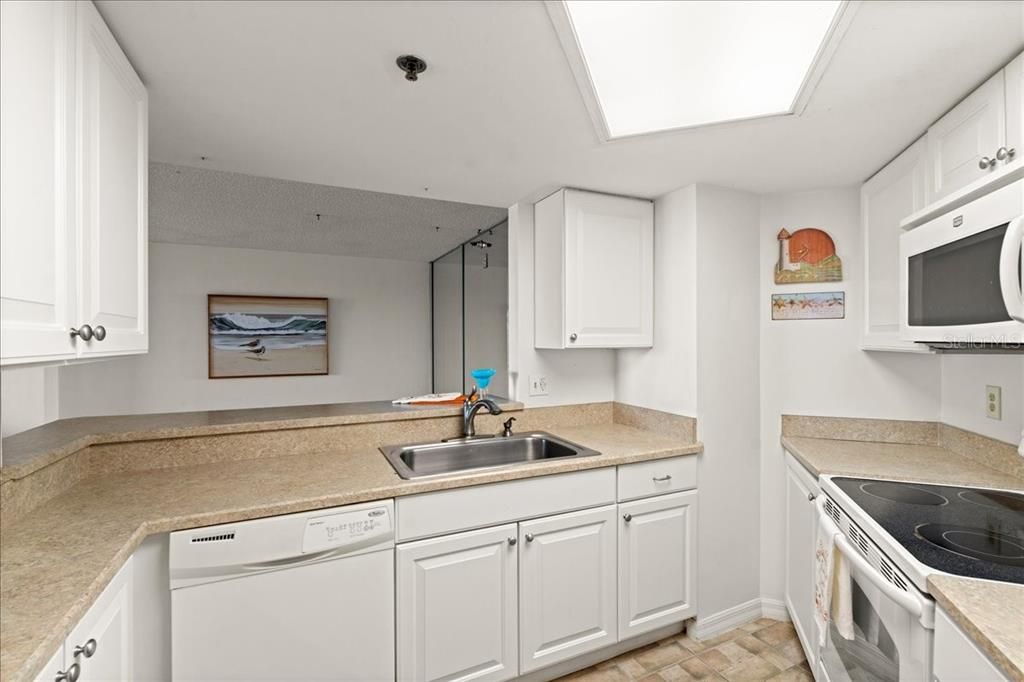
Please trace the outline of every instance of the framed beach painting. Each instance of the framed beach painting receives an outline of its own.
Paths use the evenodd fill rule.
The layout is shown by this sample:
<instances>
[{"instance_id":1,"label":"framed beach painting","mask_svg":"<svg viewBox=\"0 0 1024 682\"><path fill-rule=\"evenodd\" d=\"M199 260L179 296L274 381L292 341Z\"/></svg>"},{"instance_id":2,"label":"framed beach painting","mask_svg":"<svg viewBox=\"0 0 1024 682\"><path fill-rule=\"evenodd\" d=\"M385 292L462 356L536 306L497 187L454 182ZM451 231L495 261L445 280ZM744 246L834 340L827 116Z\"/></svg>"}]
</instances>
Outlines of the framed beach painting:
<instances>
[{"instance_id":1,"label":"framed beach painting","mask_svg":"<svg viewBox=\"0 0 1024 682\"><path fill-rule=\"evenodd\" d=\"M328 373L328 345L327 341L328 299L267 296L208 295L208 353L209 379L307 375L323 375Z\"/></svg>"}]
</instances>

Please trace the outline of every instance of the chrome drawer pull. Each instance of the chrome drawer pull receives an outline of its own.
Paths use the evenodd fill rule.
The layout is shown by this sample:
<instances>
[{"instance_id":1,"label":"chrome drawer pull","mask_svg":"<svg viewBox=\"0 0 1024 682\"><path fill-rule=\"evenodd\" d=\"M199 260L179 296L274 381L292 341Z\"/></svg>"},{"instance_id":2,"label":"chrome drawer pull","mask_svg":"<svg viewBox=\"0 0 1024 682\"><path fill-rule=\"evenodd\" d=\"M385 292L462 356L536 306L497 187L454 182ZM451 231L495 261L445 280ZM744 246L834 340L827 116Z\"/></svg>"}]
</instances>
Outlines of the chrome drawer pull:
<instances>
[{"instance_id":1,"label":"chrome drawer pull","mask_svg":"<svg viewBox=\"0 0 1024 682\"><path fill-rule=\"evenodd\" d=\"M671 475L666 474L666 475L659 477L656 476L651 479L655 482L663 482L671 480Z\"/></svg>"}]
</instances>

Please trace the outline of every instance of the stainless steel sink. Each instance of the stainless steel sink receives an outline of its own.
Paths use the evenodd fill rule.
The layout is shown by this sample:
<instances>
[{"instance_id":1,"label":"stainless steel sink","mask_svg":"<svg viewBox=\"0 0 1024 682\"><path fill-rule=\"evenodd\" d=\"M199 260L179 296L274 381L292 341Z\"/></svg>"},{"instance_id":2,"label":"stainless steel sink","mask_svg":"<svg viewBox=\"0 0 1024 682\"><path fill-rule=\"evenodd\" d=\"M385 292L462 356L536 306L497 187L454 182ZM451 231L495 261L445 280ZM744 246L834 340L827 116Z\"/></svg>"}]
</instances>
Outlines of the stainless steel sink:
<instances>
[{"instance_id":1,"label":"stainless steel sink","mask_svg":"<svg viewBox=\"0 0 1024 682\"><path fill-rule=\"evenodd\" d=\"M544 432L532 432L508 437L488 437L442 442L389 446L379 448L396 471L402 478L407 479L446 475L471 470L506 468L544 461L600 455L597 451L572 443Z\"/></svg>"}]
</instances>

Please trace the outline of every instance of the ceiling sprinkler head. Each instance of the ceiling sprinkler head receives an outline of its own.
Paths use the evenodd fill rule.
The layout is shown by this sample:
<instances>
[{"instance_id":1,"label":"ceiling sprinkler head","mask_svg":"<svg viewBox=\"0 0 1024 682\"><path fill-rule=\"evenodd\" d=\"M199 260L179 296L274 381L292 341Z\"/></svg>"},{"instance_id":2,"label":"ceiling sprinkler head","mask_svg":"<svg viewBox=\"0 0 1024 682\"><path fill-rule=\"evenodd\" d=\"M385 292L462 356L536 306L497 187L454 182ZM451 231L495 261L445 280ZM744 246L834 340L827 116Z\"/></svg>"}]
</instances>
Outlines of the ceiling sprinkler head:
<instances>
[{"instance_id":1,"label":"ceiling sprinkler head","mask_svg":"<svg viewBox=\"0 0 1024 682\"><path fill-rule=\"evenodd\" d=\"M480 249L490 249L493 245L492 243L484 240L475 240L471 242L470 241L470 245Z\"/></svg>"},{"instance_id":2,"label":"ceiling sprinkler head","mask_svg":"<svg viewBox=\"0 0 1024 682\"><path fill-rule=\"evenodd\" d=\"M413 55L403 55L396 58L396 63L401 70L405 72L405 78L409 81L418 81L418 75L426 70L427 66L426 62L422 59Z\"/></svg>"}]
</instances>

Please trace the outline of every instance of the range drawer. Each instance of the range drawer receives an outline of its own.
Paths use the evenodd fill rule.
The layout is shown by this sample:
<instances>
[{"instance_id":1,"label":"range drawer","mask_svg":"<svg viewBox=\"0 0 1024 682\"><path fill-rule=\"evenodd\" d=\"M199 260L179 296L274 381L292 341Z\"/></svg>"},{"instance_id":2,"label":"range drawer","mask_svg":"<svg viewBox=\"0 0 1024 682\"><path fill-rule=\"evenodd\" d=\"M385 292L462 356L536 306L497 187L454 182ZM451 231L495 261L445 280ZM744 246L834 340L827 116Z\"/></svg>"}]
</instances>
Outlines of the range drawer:
<instances>
[{"instance_id":1,"label":"range drawer","mask_svg":"<svg viewBox=\"0 0 1024 682\"><path fill-rule=\"evenodd\" d=\"M617 477L617 500L623 501L691 489L697 488L697 457L692 455L682 456L618 466Z\"/></svg>"}]
</instances>

